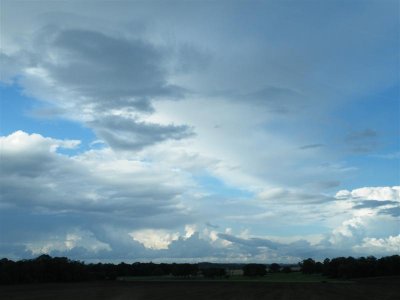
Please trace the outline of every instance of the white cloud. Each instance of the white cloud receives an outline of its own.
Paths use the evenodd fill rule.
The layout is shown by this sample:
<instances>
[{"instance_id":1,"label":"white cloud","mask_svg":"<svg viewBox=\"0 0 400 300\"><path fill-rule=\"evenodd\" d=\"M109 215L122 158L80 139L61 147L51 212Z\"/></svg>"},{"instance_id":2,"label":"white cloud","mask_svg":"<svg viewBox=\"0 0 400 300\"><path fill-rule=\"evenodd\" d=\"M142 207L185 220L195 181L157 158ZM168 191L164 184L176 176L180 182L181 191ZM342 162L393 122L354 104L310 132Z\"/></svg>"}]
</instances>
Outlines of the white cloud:
<instances>
[{"instance_id":1,"label":"white cloud","mask_svg":"<svg viewBox=\"0 0 400 300\"><path fill-rule=\"evenodd\" d=\"M364 238L362 244L354 246L353 248L356 252L366 254L364 253L368 253L371 255L391 255L395 253L400 253L400 235L395 236L390 236L386 238L367 238L369 237Z\"/></svg>"},{"instance_id":2,"label":"white cloud","mask_svg":"<svg viewBox=\"0 0 400 300\"><path fill-rule=\"evenodd\" d=\"M157 250L163 249L167 249L171 242L178 239L180 233L171 233L165 230L145 229L142 230L134 231L129 234L135 240L143 244L147 248Z\"/></svg>"},{"instance_id":3,"label":"white cloud","mask_svg":"<svg viewBox=\"0 0 400 300\"><path fill-rule=\"evenodd\" d=\"M96 239L93 233L85 230L76 229L63 236L55 236L45 240L37 240L26 245L27 250L31 251L32 255L37 255L45 253L58 252L67 252L72 250L77 247L82 248L86 250L95 254L101 251L111 251L111 247L107 244Z\"/></svg>"},{"instance_id":4,"label":"white cloud","mask_svg":"<svg viewBox=\"0 0 400 300\"><path fill-rule=\"evenodd\" d=\"M336 193L336 198L339 199L362 200L370 200L385 201L389 200L394 201L400 201L400 186L395 186L391 187L368 187L358 188L351 191L347 190L341 190Z\"/></svg>"},{"instance_id":5,"label":"white cloud","mask_svg":"<svg viewBox=\"0 0 400 300\"><path fill-rule=\"evenodd\" d=\"M45 138L39 134L29 134L20 130L6 136L1 136L0 139L1 155L7 155L12 153L37 152L55 152L59 148L63 148L72 149L77 147L81 142L77 140L62 140L49 138Z\"/></svg>"}]
</instances>

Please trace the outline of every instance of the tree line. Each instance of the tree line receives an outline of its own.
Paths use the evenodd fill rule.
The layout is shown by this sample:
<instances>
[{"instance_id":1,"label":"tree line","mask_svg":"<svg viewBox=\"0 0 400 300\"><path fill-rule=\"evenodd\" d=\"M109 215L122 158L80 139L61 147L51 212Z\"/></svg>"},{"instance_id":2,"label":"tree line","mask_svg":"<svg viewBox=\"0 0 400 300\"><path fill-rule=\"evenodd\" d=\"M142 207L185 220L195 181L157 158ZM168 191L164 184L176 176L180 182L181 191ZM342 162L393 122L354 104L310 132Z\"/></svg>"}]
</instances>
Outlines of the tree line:
<instances>
[{"instance_id":1,"label":"tree line","mask_svg":"<svg viewBox=\"0 0 400 300\"><path fill-rule=\"evenodd\" d=\"M137 263L128 264L123 262L118 264L104 263L93 263L87 264L83 262L71 260L65 257L53 257L45 254L33 259L15 261L4 258L0 260L0 284L52 282L71 282L93 280L114 280L118 277L151 276L170 276L186 278L200 276L211 278L226 277L230 275L227 270L235 267L243 270L243 276L253 277L258 276L264 276L269 272L273 273L280 272L288 273L292 271L290 267L277 264L245 264L241 265L202 263L191 264L187 263L158 263ZM380 276L400 275L400 255L378 258L372 257L362 258L344 257L326 259L322 262L317 262L310 258L299 263L302 272L308 274L318 273L335 278L346 278Z\"/></svg>"},{"instance_id":2,"label":"tree line","mask_svg":"<svg viewBox=\"0 0 400 300\"><path fill-rule=\"evenodd\" d=\"M389 256L378 259L372 256L356 258L352 257L341 257L330 259L326 259L322 262L317 262L310 258L303 260L300 264L302 272L308 274L318 273L333 278L358 278L363 277L386 276L391 276L400 275L400 255L394 255L393 256Z\"/></svg>"},{"instance_id":3,"label":"tree line","mask_svg":"<svg viewBox=\"0 0 400 300\"><path fill-rule=\"evenodd\" d=\"M0 284L27 283L52 282L72 282L92 280L114 280L118 277L133 276L161 276L170 275L180 277L190 277L198 274L198 265L186 263L180 264L175 263L171 264L162 263L158 264L152 263L141 263L137 262L132 264L122 263L117 264L107 263L94 263L86 264L82 262L71 260L65 257L54 257L44 254L34 259L14 261L4 258L0 260Z\"/></svg>"}]
</instances>

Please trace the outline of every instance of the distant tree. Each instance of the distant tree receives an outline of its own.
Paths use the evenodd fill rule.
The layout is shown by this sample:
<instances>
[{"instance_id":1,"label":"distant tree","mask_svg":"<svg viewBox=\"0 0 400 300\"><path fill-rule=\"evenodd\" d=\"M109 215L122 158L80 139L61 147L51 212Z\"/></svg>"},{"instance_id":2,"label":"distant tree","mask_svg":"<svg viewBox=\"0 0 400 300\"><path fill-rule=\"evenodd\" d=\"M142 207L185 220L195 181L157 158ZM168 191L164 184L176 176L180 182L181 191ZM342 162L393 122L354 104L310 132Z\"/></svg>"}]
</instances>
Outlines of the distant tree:
<instances>
[{"instance_id":1,"label":"distant tree","mask_svg":"<svg viewBox=\"0 0 400 300\"><path fill-rule=\"evenodd\" d=\"M291 273L292 271L290 267L289 266L285 266L284 268L283 266L282 272L285 273Z\"/></svg>"},{"instance_id":2,"label":"distant tree","mask_svg":"<svg viewBox=\"0 0 400 300\"><path fill-rule=\"evenodd\" d=\"M246 276L254 277L259 276L265 276L266 274L266 266L263 264L248 264L243 267L243 275Z\"/></svg>"},{"instance_id":3,"label":"distant tree","mask_svg":"<svg viewBox=\"0 0 400 300\"><path fill-rule=\"evenodd\" d=\"M310 274L315 272L315 264L316 264L314 260L310 258L309 258L305 260L304 260L300 263L301 271L306 274Z\"/></svg>"},{"instance_id":4,"label":"distant tree","mask_svg":"<svg viewBox=\"0 0 400 300\"><path fill-rule=\"evenodd\" d=\"M222 277L226 276L226 270L223 268L217 268L211 267L213 268L207 268L202 270L202 272L203 276L207 278Z\"/></svg>"},{"instance_id":5,"label":"distant tree","mask_svg":"<svg viewBox=\"0 0 400 300\"><path fill-rule=\"evenodd\" d=\"M279 272L281 268L281 266L280 265L276 263L273 263L269 265L269 270L273 273Z\"/></svg>"},{"instance_id":6,"label":"distant tree","mask_svg":"<svg viewBox=\"0 0 400 300\"><path fill-rule=\"evenodd\" d=\"M172 267L171 274L175 276L180 276L184 277L193 276L197 275L198 271L198 265L196 264L191 264L185 263L183 264L173 264Z\"/></svg>"},{"instance_id":7,"label":"distant tree","mask_svg":"<svg viewBox=\"0 0 400 300\"><path fill-rule=\"evenodd\" d=\"M314 268L314 273L323 273L323 264L320 262L316 262Z\"/></svg>"},{"instance_id":8,"label":"distant tree","mask_svg":"<svg viewBox=\"0 0 400 300\"><path fill-rule=\"evenodd\" d=\"M324 275L328 275L329 274L329 270L330 260L329 258L326 258L323 263L323 273Z\"/></svg>"},{"instance_id":9,"label":"distant tree","mask_svg":"<svg viewBox=\"0 0 400 300\"><path fill-rule=\"evenodd\" d=\"M144 263L135 263L131 264L121 263L117 265L109 263L85 264L82 262L70 260L65 257L52 257L46 254L33 259L14 261L4 258L0 260L0 284L30 283L47 282L68 282L88 280L113 280L120 276L149 276L171 274L185 277L197 275L200 264L166 264ZM317 262L310 258L302 261L300 265L303 272L308 274L322 272L324 275L335 278L349 278L379 276L400 276L400 255L393 255L378 259L372 256L356 258L350 257L339 257L331 259L325 259L323 263ZM262 264L248 264L243 267L244 276L264 276L266 273L266 266ZM202 268L205 277L211 277L224 276L226 264L214 265L210 264L207 268ZM286 272L291 269L286 266L282 270ZM271 264L270 268L275 270L275 265Z\"/></svg>"}]
</instances>

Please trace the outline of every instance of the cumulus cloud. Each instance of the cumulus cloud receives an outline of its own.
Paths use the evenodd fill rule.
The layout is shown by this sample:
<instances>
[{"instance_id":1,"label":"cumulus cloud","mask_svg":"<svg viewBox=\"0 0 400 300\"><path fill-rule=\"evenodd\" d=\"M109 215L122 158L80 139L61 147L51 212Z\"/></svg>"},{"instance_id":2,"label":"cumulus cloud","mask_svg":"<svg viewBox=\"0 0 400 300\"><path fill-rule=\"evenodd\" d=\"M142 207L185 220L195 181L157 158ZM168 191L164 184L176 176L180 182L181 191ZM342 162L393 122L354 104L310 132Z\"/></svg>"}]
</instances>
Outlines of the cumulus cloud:
<instances>
[{"instance_id":1,"label":"cumulus cloud","mask_svg":"<svg viewBox=\"0 0 400 300\"><path fill-rule=\"evenodd\" d=\"M162 249L167 249L171 242L178 239L180 233L170 233L165 230L143 229L144 230L134 231L130 233L131 237L145 246L146 248L159 250Z\"/></svg>"},{"instance_id":2,"label":"cumulus cloud","mask_svg":"<svg viewBox=\"0 0 400 300\"><path fill-rule=\"evenodd\" d=\"M341 200L346 200L352 202L353 208L361 211L365 211L369 208L374 214L386 214L390 215L394 217L398 216L399 211L400 207L400 186L394 186L392 187L366 187L355 189L351 191L347 190L341 190L336 193L335 198Z\"/></svg>"},{"instance_id":3,"label":"cumulus cloud","mask_svg":"<svg viewBox=\"0 0 400 300\"><path fill-rule=\"evenodd\" d=\"M336 193L336 198L339 199L362 200L366 200L389 201L395 201L400 202L400 186L394 186L392 187L366 187L355 189L351 191L347 190L341 190Z\"/></svg>"},{"instance_id":4,"label":"cumulus cloud","mask_svg":"<svg viewBox=\"0 0 400 300\"><path fill-rule=\"evenodd\" d=\"M382 255L389 255L395 253L400 253L400 235L396 236L390 236L386 238L364 238L362 244L353 247L356 252L363 253L367 252Z\"/></svg>"},{"instance_id":5,"label":"cumulus cloud","mask_svg":"<svg viewBox=\"0 0 400 300\"><path fill-rule=\"evenodd\" d=\"M75 230L67 234L61 239L57 237L49 238L43 241L37 240L26 245L28 251L30 251L33 255L37 255L45 253L52 253L57 252L61 253L70 251L76 248L80 248L92 253L95 254L101 251L112 251L109 245L105 243L101 242L95 238L92 232L75 229Z\"/></svg>"},{"instance_id":6,"label":"cumulus cloud","mask_svg":"<svg viewBox=\"0 0 400 300\"><path fill-rule=\"evenodd\" d=\"M89 257L98 254L102 257L111 257L127 255L131 251L137 250L136 257L144 254L144 247L152 249L162 249L178 238L176 233L168 235L165 230L147 229L156 227L163 228L176 228L193 219L190 212L191 201L190 190L196 187L186 173L165 167L161 167L151 163L117 157L110 149L90 150L74 156L67 156L56 151L61 147L76 147L80 142L69 140L59 140L19 131L0 138L2 167L0 171L1 185L2 243L14 245L17 234L20 239L18 243L33 254L41 252L80 254ZM37 225L26 228L26 237L21 236L20 230L32 222ZM10 213L15 216L13 220L4 217Z\"/></svg>"},{"instance_id":7,"label":"cumulus cloud","mask_svg":"<svg viewBox=\"0 0 400 300\"><path fill-rule=\"evenodd\" d=\"M136 220L152 216L173 213L184 217L185 209L181 202L180 197L190 185L190 179L185 175L180 176L178 171L165 169L165 174L160 168L144 162L117 158L109 149L93 150L71 157L60 154L55 149L64 146L76 146L78 141L62 141L44 137L37 134L28 134L20 131L1 138L1 158L2 162L1 177L2 205L21 207L27 205L33 209L39 208L61 212L66 211L101 213L105 215L112 212L114 217L132 218ZM174 182L170 180L171 176L175 178Z\"/></svg>"}]
</instances>

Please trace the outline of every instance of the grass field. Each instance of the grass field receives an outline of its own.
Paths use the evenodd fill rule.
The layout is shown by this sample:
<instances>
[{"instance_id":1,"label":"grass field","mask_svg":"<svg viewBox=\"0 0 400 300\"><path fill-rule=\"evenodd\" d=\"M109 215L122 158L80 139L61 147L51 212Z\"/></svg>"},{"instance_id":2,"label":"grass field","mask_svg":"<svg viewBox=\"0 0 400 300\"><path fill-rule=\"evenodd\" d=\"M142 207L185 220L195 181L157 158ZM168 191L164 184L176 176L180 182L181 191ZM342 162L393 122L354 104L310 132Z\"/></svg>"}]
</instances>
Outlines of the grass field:
<instances>
[{"instance_id":1,"label":"grass field","mask_svg":"<svg viewBox=\"0 0 400 300\"><path fill-rule=\"evenodd\" d=\"M295 272L291 273L280 273L268 274L263 277L255 277L235 276L216 278L212 279L199 277L191 278L184 278L169 276L158 276L136 277L121 277L117 279L124 281L171 281L175 282L177 281L181 282L192 281L207 281L215 282L213 281L224 282L294 282L292 283L299 282L299 283L306 282L321 282L344 283L348 283L352 281L332 279L323 276L319 274L304 274L300 272Z\"/></svg>"},{"instance_id":2,"label":"grass field","mask_svg":"<svg viewBox=\"0 0 400 300\"><path fill-rule=\"evenodd\" d=\"M55 284L40 284L5 286L0 286L0 299L5 300L13 299L18 300L72 300L86 299L91 300L157 300L173 299L178 300L218 299L225 300L250 300L255 299L259 300L266 299L273 300L277 299L284 300L290 299L301 300L343 300L352 299L367 300L371 299L382 300L397 300L400 294L399 277L395 278L383 278L363 280L358 280L345 284L340 283L304 282L282 282L238 281L174 281L132 281L128 282L116 281Z\"/></svg>"}]
</instances>

